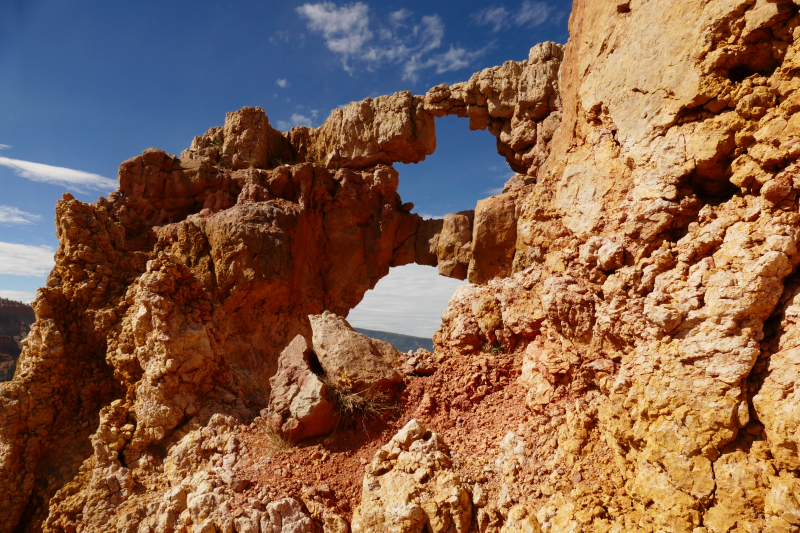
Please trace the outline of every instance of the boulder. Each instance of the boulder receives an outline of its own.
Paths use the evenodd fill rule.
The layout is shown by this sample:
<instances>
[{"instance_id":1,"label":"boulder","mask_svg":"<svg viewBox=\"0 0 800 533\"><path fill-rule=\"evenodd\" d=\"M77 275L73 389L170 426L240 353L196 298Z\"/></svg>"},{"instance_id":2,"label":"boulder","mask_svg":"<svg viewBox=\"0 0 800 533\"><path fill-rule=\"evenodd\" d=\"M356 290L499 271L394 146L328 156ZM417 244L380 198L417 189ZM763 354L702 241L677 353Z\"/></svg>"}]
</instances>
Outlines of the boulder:
<instances>
[{"instance_id":1,"label":"boulder","mask_svg":"<svg viewBox=\"0 0 800 533\"><path fill-rule=\"evenodd\" d=\"M338 418L332 403L327 399L328 387L314 372L314 366L319 365L305 337L298 334L282 352L278 361L278 372L270 379L271 389L269 412L270 424L293 442L330 433L334 428Z\"/></svg>"},{"instance_id":2,"label":"boulder","mask_svg":"<svg viewBox=\"0 0 800 533\"><path fill-rule=\"evenodd\" d=\"M330 312L326 311L319 315L309 315L313 334L312 340L314 353L315 352L328 380L344 390L359 392L368 391L393 394L402 381L402 377L383 356L381 349L387 350L368 337L355 331L346 320Z\"/></svg>"}]
</instances>

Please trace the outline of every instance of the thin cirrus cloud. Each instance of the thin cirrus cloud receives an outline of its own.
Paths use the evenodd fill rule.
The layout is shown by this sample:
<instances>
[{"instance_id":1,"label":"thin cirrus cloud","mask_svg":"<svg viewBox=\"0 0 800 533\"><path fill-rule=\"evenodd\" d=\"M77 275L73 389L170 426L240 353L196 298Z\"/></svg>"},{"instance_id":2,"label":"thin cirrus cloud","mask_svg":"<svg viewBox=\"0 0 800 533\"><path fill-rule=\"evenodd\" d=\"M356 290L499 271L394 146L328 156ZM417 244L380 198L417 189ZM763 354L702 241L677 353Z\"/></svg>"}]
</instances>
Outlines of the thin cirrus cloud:
<instances>
[{"instance_id":1,"label":"thin cirrus cloud","mask_svg":"<svg viewBox=\"0 0 800 533\"><path fill-rule=\"evenodd\" d=\"M403 9L389 13L387 24L370 15L370 7L360 2L340 7L331 2L313 4L305 4L297 8L298 14L307 20L309 30L322 35L328 49L339 56L346 71L352 75L357 65L372 70L385 63L402 64L403 80L417 81L421 70L434 69L438 74L468 67L474 60L488 51L488 47L473 51L457 45L444 45L444 23L438 15L424 16L414 23L411 11Z\"/></svg>"},{"instance_id":2,"label":"thin cirrus cloud","mask_svg":"<svg viewBox=\"0 0 800 533\"><path fill-rule=\"evenodd\" d=\"M23 225L32 224L42 220L41 216L23 211L15 207L10 206L0 205L0 224L5 225Z\"/></svg>"},{"instance_id":3,"label":"thin cirrus cloud","mask_svg":"<svg viewBox=\"0 0 800 533\"><path fill-rule=\"evenodd\" d=\"M487 25L492 26L492 31L497 32L507 27L511 24L518 26L535 27L543 24L553 17L555 11L553 7L542 1L537 1L525 0L516 12L512 12L503 7L497 7L493 6L484 9L472 15L473 20L479 25Z\"/></svg>"},{"instance_id":4,"label":"thin cirrus cloud","mask_svg":"<svg viewBox=\"0 0 800 533\"><path fill-rule=\"evenodd\" d=\"M118 186L116 181L96 174L60 167L2 157L0 157L0 165L10 168L18 175L29 180L39 182L70 187L79 192L83 192L87 190L114 190Z\"/></svg>"},{"instance_id":5,"label":"thin cirrus cloud","mask_svg":"<svg viewBox=\"0 0 800 533\"><path fill-rule=\"evenodd\" d=\"M276 124L280 130L285 131L290 129L296 126L303 126L312 127L311 118L305 116L300 114L295 113L291 115L290 121L277 121Z\"/></svg>"},{"instance_id":6,"label":"thin cirrus cloud","mask_svg":"<svg viewBox=\"0 0 800 533\"><path fill-rule=\"evenodd\" d=\"M11 148L9 145L4 144L0 144L0 150Z\"/></svg>"},{"instance_id":7,"label":"thin cirrus cloud","mask_svg":"<svg viewBox=\"0 0 800 533\"><path fill-rule=\"evenodd\" d=\"M3 259L0 263L0 275L29 276L47 276L55 264L54 257L54 250L47 246L37 246L0 242L0 255Z\"/></svg>"}]
</instances>

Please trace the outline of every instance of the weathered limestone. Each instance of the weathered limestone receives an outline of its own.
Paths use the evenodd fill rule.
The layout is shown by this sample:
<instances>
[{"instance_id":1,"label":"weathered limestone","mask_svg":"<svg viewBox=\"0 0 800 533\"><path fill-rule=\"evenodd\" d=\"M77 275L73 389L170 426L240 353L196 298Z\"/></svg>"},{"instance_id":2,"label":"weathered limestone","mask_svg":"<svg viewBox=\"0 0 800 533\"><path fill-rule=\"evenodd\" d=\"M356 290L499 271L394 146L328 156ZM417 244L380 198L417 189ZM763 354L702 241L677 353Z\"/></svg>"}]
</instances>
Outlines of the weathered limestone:
<instances>
[{"instance_id":1,"label":"weathered limestone","mask_svg":"<svg viewBox=\"0 0 800 533\"><path fill-rule=\"evenodd\" d=\"M318 364L308 342L302 335L297 335L282 352L278 360L278 370L270 380L271 389L270 402L268 409L270 422L278 432L293 441L298 441L314 436L325 435L334 429L337 419L337 414L328 396L327 386L314 372L311 364Z\"/></svg>"},{"instance_id":2,"label":"weathered limestone","mask_svg":"<svg viewBox=\"0 0 800 533\"><path fill-rule=\"evenodd\" d=\"M0 498L6 503L0 510L0 531L15 530L22 519L27 527L40 528L50 512L53 524L94 524L112 510L78 519L77 507L105 502L110 491L85 481L116 465L110 456L124 457L134 476L150 476L161 459L145 453L150 446L175 446L172 436L209 408L244 420L266 407L280 352L297 334L312 336L307 316L328 310L345 315L392 266L414 261L418 249L430 263L430 250L417 244L416 229L421 218L410 214L397 195L398 172L382 165L366 171L340 170L334 173L311 164L232 170L229 166L258 165L264 158L260 139L273 138L259 109L248 109L228 116L228 126L209 135L227 135L228 146L239 147L232 153L221 153L213 142L181 160L153 148L120 165L120 190L90 206L67 196L57 205L57 225L60 242L55 268L34 306L38 318L20 358L17 378L0 389ZM47 503L58 488L77 478L64 502L50 510ZM102 410L118 399L122 402L114 409L108 432L97 425ZM117 436L129 433L131 438L120 441Z\"/></svg>"},{"instance_id":3,"label":"weathered limestone","mask_svg":"<svg viewBox=\"0 0 800 533\"><path fill-rule=\"evenodd\" d=\"M402 379L401 375L393 368L392 363L398 364L399 354L383 343L374 341L368 337L355 331L345 320L328 311L321 314L309 316L313 335L313 349L328 379L343 390L359 392L366 391L394 394ZM388 352L390 359L384 357L383 351Z\"/></svg>"},{"instance_id":4,"label":"weathered limestone","mask_svg":"<svg viewBox=\"0 0 800 533\"><path fill-rule=\"evenodd\" d=\"M436 245L436 255L438 259L438 268L441 275L458 279L466 279L468 266L471 255L472 224L475 212L467 211L456 214L445 215L441 233L434 237Z\"/></svg>"},{"instance_id":5,"label":"weathered limestone","mask_svg":"<svg viewBox=\"0 0 800 533\"><path fill-rule=\"evenodd\" d=\"M564 119L550 146L551 154L518 211L512 279L498 279L456 292L435 339L438 346L469 352L496 339L507 347L524 342L527 351L520 381L529 389L528 406L545 417L576 397L600 391L588 435L609 442L614 460L603 476L617 492L605 492L607 515L580 515L577 509L591 499L563 488L552 493L538 515L545 532L577 527L616 530L698 531L701 523L709 531L777 530L790 522L767 505L773 482L797 476L794 329L798 226L793 119L795 34L798 7L788 2L701 3L689 0L669 3L617 2L576 3L561 74ZM521 303L527 302L525 328L514 318ZM553 458L575 447L560 439Z\"/></svg>"},{"instance_id":6,"label":"weathered limestone","mask_svg":"<svg viewBox=\"0 0 800 533\"><path fill-rule=\"evenodd\" d=\"M362 169L379 164L406 163L418 163L434 152L436 146L434 118L424 110L422 97L413 95L408 90L391 95L350 103L344 109L335 109L321 127L314 129L303 126L294 128L285 135L301 160L309 161L329 169L348 168Z\"/></svg>"},{"instance_id":7,"label":"weathered limestone","mask_svg":"<svg viewBox=\"0 0 800 533\"><path fill-rule=\"evenodd\" d=\"M34 305L37 317L21 356L16 379L0 388L0 531L128 531L141 522L155 530L275 530L276 519L310 531L327 519L326 511L281 499L266 511L252 507L233 518L229 502L248 485L234 467L248 453L237 445L236 430L269 403L288 432L315 418L325 395L303 347L285 348L293 338L309 339L327 378L346 390L397 390L403 378L424 371L388 347L356 334L343 318L391 267L414 262L438 267L441 274L471 281L455 293L434 338L438 357L468 357L477 350L513 352L523 362L516 386L527 389L527 412L542 431L533 442L511 432L500 445L496 490L489 494L476 482L471 497L440 437L413 421L376 454L366 471L353 531L468 531L472 526L487 531L661 531L673 533L796 532L800 524L797 307L800 230L799 5L785 0L576 1L566 48L547 42L532 49L528 60L484 70L463 83L432 88L424 98L405 93L349 104L319 128L277 133L257 107L229 114L223 127L211 129L178 159L153 148L120 165L120 190L90 206L67 196L56 206L60 245L55 268ZM502 193L441 221L422 221L397 195L398 176L391 163L422 161L435 147L433 118L447 114L469 117L472 129L489 129L498 139L498 149L517 173ZM514 486L534 480L529 501L513 501Z\"/></svg>"},{"instance_id":8,"label":"weathered limestone","mask_svg":"<svg viewBox=\"0 0 800 533\"><path fill-rule=\"evenodd\" d=\"M516 224L516 195L508 194L500 194L478 202L474 216L474 229L472 237L471 256L469 264L468 278L471 283L481 284L495 277L506 277L511 274L513 262L516 250Z\"/></svg>"},{"instance_id":9,"label":"weathered limestone","mask_svg":"<svg viewBox=\"0 0 800 533\"><path fill-rule=\"evenodd\" d=\"M548 144L559 126L562 107L559 86L559 72L563 56L563 46L547 41L531 48L528 60L523 62L507 61L501 66L489 68L475 74L466 82L458 83L451 86L439 85L429 90L425 97L425 110L437 117L451 115L469 118L471 130L488 129L497 139L498 153L506 158L509 165L514 171L535 176L549 154Z\"/></svg>"},{"instance_id":10,"label":"weathered limestone","mask_svg":"<svg viewBox=\"0 0 800 533\"><path fill-rule=\"evenodd\" d=\"M448 470L451 464L448 447L436 433L430 432L414 418L385 445L377 452L365 472L362 495L362 502L354 514L352 526L353 533L366 533L376 531L385 531L389 533L416 533L427 529L433 533L444 533L448 531L463 533L470 531L472 508L470 497L458 476Z\"/></svg>"}]
</instances>

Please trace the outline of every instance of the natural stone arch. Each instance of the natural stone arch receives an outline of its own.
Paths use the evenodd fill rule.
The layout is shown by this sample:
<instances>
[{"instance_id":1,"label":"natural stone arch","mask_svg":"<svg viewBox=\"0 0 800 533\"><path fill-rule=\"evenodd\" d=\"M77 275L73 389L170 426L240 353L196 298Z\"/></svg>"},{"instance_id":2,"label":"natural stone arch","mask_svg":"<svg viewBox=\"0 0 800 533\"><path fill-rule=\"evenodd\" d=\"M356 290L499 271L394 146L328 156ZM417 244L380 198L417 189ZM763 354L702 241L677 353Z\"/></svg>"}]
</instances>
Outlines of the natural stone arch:
<instances>
[{"instance_id":1,"label":"natural stone arch","mask_svg":"<svg viewBox=\"0 0 800 533\"><path fill-rule=\"evenodd\" d=\"M309 334L308 316L327 310L345 315L394 264L446 265L439 271L478 280L511 273L516 237L505 237L501 243L512 255L490 273L474 259L482 244L480 227L488 228L487 237L496 234L491 221L483 226L482 209L450 221L423 221L397 194L398 174L391 163L420 161L435 148L434 117L449 114L469 117L474 130L487 128L500 139L501 152L517 166L530 160L529 174L508 185L517 190L534 176L533 164L545 157L548 135L538 131L552 131L558 111L557 76L561 47L550 43L534 48L529 61L488 69L464 84L435 88L425 97L404 93L356 103L335 112L318 130L296 129L284 134L272 128L261 108L245 108L227 115L224 126L210 129L178 157L151 148L120 165L118 191L89 205L67 195L55 206L59 245L55 267L34 303L37 318L22 354L15 380L0 388L0 433L4 444L0 479L15 481L0 486L0 530L20 530L47 518L47 530L70 529L82 508L91 509L86 527L101 528L110 510L101 511L102 501L123 501L131 494L130 468L161 460L177 431L190 419L224 413L233 420L250 418L264 405L279 351L298 334ZM62 492L48 505L56 489L75 478L82 463L86 478ZM536 144L521 133L536 122ZM87 490L73 499L73 490Z\"/></svg>"}]
</instances>

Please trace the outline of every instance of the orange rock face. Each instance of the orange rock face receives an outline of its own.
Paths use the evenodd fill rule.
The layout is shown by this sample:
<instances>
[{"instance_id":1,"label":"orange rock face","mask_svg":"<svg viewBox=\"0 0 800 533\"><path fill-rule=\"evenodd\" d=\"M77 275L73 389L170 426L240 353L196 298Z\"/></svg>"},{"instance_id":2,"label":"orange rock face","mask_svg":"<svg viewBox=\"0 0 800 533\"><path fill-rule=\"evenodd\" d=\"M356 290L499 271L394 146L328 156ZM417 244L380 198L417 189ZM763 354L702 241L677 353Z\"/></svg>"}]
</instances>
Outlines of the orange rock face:
<instances>
[{"instance_id":1,"label":"orange rock face","mask_svg":"<svg viewBox=\"0 0 800 533\"><path fill-rule=\"evenodd\" d=\"M120 165L120 190L90 206L66 196L56 207L60 244L53 272L34 303L37 319L23 350L15 380L0 386L0 531L279 531L347 531L350 520L357 531L543 531L721 533L750 531L797 532L800 525L797 266L800 262L798 75L800 13L795 1L599 1L575 3L567 47L546 42L533 48L528 59L484 70L463 83L432 88L424 97L403 93L357 102L334 112L320 128L276 132L259 108L244 108L198 138L180 159L153 148ZM517 173L500 194L440 221L421 220L396 194L399 177L393 162L420 162L435 149L434 118L447 114L469 117L472 129L488 129L498 140L498 150ZM470 280L452 298L423 371L385 345L351 335L341 319L391 267L413 262L438 267L441 275ZM311 364L277 377L279 355L297 335L311 339L329 383L352 384L351 393L406 386L393 413L278 454L258 428L265 417L291 429L322 396ZM291 406L304 383L308 393Z\"/></svg>"},{"instance_id":2,"label":"orange rock face","mask_svg":"<svg viewBox=\"0 0 800 533\"><path fill-rule=\"evenodd\" d=\"M57 205L57 224L60 243L56 266L34 307L38 316L21 360L18 380L3 386L1 479L15 481L0 485L5 504L0 515L3 531L22 521L41 529L48 514L46 502L58 486L76 476L81 463L113 471L150 468L153 448L176 438L175 429L219 410L244 421L266 405L280 352L296 334L311 335L308 315L328 310L345 316L392 266L415 261L418 247L429 263L431 253L415 241L420 218L405 211L397 194L398 174L392 167L376 166L366 170L330 170L307 163L274 166L274 148L284 142L257 108L229 114L224 129L210 131L211 144L198 137L182 160L154 148L120 165L120 188L108 198L88 206L67 196ZM93 506L117 493L112 482L109 490L88 486L89 496L61 492L45 528L68 528L88 497ZM88 522L100 528L101 517ZM22 514L32 504L33 514ZM35 472L50 472L44 479Z\"/></svg>"}]
</instances>

